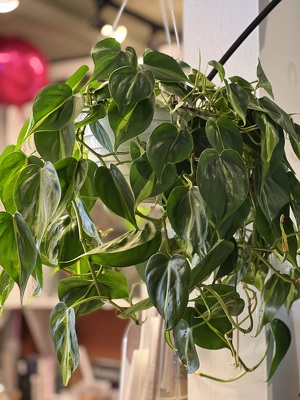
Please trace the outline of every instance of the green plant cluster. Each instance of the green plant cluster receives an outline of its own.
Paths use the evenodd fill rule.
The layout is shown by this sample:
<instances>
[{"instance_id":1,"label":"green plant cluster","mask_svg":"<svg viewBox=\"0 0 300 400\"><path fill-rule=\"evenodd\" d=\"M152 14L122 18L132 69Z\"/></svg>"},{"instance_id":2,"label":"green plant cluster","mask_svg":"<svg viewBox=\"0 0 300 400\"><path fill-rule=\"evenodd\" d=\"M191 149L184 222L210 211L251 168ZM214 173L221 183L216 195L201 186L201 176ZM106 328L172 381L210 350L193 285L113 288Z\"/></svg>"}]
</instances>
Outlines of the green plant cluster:
<instances>
[{"instance_id":1,"label":"green plant cluster","mask_svg":"<svg viewBox=\"0 0 300 400\"><path fill-rule=\"evenodd\" d=\"M0 280L2 309L13 286L18 284L22 300L29 277L35 278L37 295L43 287L42 265L67 272L58 285L59 302L51 314L51 330L64 382L68 381L79 360L75 323L76 317L93 311L108 303L115 307L120 318L129 318L141 324L140 312L154 305L165 322L165 339L174 349L189 373L199 373L200 361L195 346L213 350L227 347L242 370L238 377L258 366L247 366L234 345L233 336L240 334L258 335L263 329L272 345L272 358L268 375L269 380L287 351L291 338L288 327L275 315L283 305L289 311L294 301L299 298L299 269L297 261L300 215L300 185L285 153L285 142L289 140L297 159L300 154L300 128L272 99L272 89L259 63L257 69L257 82L250 82L238 76L226 78L223 66L216 62L210 62L218 71L220 84L214 84L200 72L159 52L146 50L140 64L135 49L128 47L124 51L114 39L105 39L94 46L91 54L95 68L90 74L86 65L79 68L65 83L51 84L40 91L34 101L31 116L22 128L16 144L7 147L1 155L0 172L0 195L5 211L0 212L0 262L2 269ZM111 239L92 219L93 208L99 202L123 221L127 221L131 228L119 237ZM141 280L147 287L148 297L134 304L124 269L135 265ZM156 108L165 110L165 121L154 127L146 140L143 134L153 122ZM103 151L98 152L91 146L87 136L88 127ZM253 313L259 306L259 320L257 326L253 321ZM107 118L113 133L113 140L107 131L104 122ZM262 88L269 96L257 97ZM151 201L148 213L143 205ZM272 260L287 267L278 268Z\"/></svg>"}]
</instances>

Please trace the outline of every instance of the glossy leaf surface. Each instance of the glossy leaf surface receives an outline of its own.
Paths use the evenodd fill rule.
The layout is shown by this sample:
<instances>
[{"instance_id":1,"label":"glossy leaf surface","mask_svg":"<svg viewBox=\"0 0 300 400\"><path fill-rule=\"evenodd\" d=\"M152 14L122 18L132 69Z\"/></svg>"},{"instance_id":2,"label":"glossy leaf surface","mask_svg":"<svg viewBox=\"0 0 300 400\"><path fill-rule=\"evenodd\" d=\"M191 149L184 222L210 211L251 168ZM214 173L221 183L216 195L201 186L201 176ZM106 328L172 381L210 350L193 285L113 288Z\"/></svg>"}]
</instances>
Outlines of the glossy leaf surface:
<instances>
[{"instance_id":1,"label":"glossy leaf surface","mask_svg":"<svg viewBox=\"0 0 300 400\"><path fill-rule=\"evenodd\" d=\"M171 330L178 324L184 313L187 305L189 296L188 287L190 276L190 267L189 263L185 257L180 255L176 255L169 257L161 253L158 253L151 256L147 263L145 273L146 279L146 283L150 299L161 315L165 319L166 325L166 330Z\"/></svg>"},{"instance_id":2,"label":"glossy leaf surface","mask_svg":"<svg viewBox=\"0 0 300 400\"><path fill-rule=\"evenodd\" d=\"M274 345L271 365L269 371L268 377L268 381L270 380L276 371L279 365L285 356L290 346L291 340L291 334L289 329L284 323L284 322L278 319L274 319L270 324L270 330L274 341Z\"/></svg>"},{"instance_id":3,"label":"glossy leaf surface","mask_svg":"<svg viewBox=\"0 0 300 400\"><path fill-rule=\"evenodd\" d=\"M32 231L38 246L40 245L43 236L49 224L57 209L61 195L61 189L56 171L51 163L46 162L43 169L35 165L30 165L23 169L18 178L16 185L15 200L18 210L21 212ZM28 203L27 199L31 199L31 203Z\"/></svg>"},{"instance_id":4,"label":"glossy leaf surface","mask_svg":"<svg viewBox=\"0 0 300 400\"><path fill-rule=\"evenodd\" d=\"M113 267L126 267L138 264L145 261L158 250L158 248L161 242L161 227L151 224L147 224L143 230L139 230L128 232L117 238L82 255L89 258L94 262L98 264Z\"/></svg>"},{"instance_id":5,"label":"glossy leaf surface","mask_svg":"<svg viewBox=\"0 0 300 400\"><path fill-rule=\"evenodd\" d=\"M198 187L194 186L190 189L183 186L181 187L176 187L171 193L167 202L167 214L173 229L174 229L178 236L184 241L189 254L198 253L200 254L201 247L206 238L207 234L208 221L206 213L206 206L200 194Z\"/></svg>"},{"instance_id":6,"label":"glossy leaf surface","mask_svg":"<svg viewBox=\"0 0 300 400\"><path fill-rule=\"evenodd\" d=\"M75 314L73 309L68 307L63 302L59 302L52 311L50 317L51 332L62 375L63 384L67 385L72 373L77 367L79 363L79 355L78 344L75 326Z\"/></svg>"},{"instance_id":7,"label":"glossy leaf surface","mask_svg":"<svg viewBox=\"0 0 300 400\"><path fill-rule=\"evenodd\" d=\"M118 215L128 220L133 226L137 226L136 224L134 208L134 198L129 186L121 172L115 165L111 165L110 169L100 166L95 173L95 179L94 181L97 193L100 198L109 209Z\"/></svg>"},{"instance_id":8,"label":"glossy leaf surface","mask_svg":"<svg viewBox=\"0 0 300 400\"><path fill-rule=\"evenodd\" d=\"M162 175L165 167L169 164L179 163L187 158L191 151L193 146L193 139L191 134L186 130L178 130L174 124L168 123L163 123L158 125L151 134L147 142L147 156L152 168L155 172L159 181L161 181Z\"/></svg>"},{"instance_id":9,"label":"glossy leaf surface","mask_svg":"<svg viewBox=\"0 0 300 400\"><path fill-rule=\"evenodd\" d=\"M21 302L27 285L28 280L34 269L37 257L37 251L31 231L20 213L15 213L13 216L6 212L0 212L0 240L5 249L0 255L0 264L16 283L20 287Z\"/></svg>"},{"instance_id":10,"label":"glossy leaf surface","mask_svg":"<svg viewBox=\"0 0 300 400\"><path fill-rule=\"evenodd\" d=\"M247 171L243 159L236 151L229 149L223 150L219 155L217 151L211 149L207 149L201 154L197 170L197 181L201 196L207 204L219 222L223 221L242 205L248 193L248 182Z\"/></svg>"},{"instance_id":11,"label":"glossy leaf surface","mask_svg":"<svg viewBox=\"0 0 300 400\"><path fill-rule=\"evenodd\" d=\"M177 353L181 361L187 368L188 373L193 373L199 369L200 364L193 338L193 331L185 320L181 320L176 326L173 331L174 339L175 346L177 350Z\"/></svg>"},{"instance_id":12,"label":"glossy leaf surface","mask_svg":"<svg viewBox=\"0 0 300 400\"><path fill-rule=\"evenodd\" d=\"M134 67L129 66L127 67L123 67L116 70L110 75L109 82L109 87L111 95L114 100L118 106L120 113L123 114L126 109L131 105L140 102L145 99L149 97L153 92L155 83L155 79L153 74L149 71L145 70L138 70Z\"/></svg>"},{"instance_id":13,"label":"glossy leaf surface","mask_svg":"<svg viewBox=\"0 0 300 400\"><path fill-rule=\"evenodd\" d=\"M109 120L111 127L114 132L115 138L115 149L117 149L120 145L144 132L149 126L152 120L154 113L154 100L153 96L149 96L151 97L145 99L138 103L132 106L122 115L119 111L116 103L112 102L109 108L108 113Z\"/></svg>"}]
</instances>

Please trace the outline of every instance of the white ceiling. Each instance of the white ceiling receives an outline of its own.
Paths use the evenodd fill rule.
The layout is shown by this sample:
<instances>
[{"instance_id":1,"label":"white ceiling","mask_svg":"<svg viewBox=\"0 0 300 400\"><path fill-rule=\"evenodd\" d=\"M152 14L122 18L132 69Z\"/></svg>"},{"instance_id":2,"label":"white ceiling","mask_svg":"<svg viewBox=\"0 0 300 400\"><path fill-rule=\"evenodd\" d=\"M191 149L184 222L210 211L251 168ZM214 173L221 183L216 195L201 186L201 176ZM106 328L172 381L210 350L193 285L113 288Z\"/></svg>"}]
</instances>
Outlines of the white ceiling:
<instances>
[{"instance_id":1,"label":"white ceiling","mask_svg":"<svg viewBox=\"0 0 300 400\"><path fill-rule=\"evenodd\" d=\"M12 35L23 38L39 48L50 62L88 56L93 45L102 38L99 29L94 27L100 19L104 22L112 24L117 16L122 0L101 0L104 5L101 12L97 12L96 0L20 0L20 5L15 11L5 14L0 14L0 37L6 35ZM161 43L166 42L166 35L163 29L154 34L151 25L131 15L136 14L153 23L163 27L163 21L161 7L162 0L128 0L127 4L120 20L120 24L125 25L129 31L123 46L131 45L140 53L147 46L154 47L155 42ZM173 26L169 5L173 3L177 29L181 34L182 28L182 0L165 0L170 30Z\"/></svg>"}]
</instances>

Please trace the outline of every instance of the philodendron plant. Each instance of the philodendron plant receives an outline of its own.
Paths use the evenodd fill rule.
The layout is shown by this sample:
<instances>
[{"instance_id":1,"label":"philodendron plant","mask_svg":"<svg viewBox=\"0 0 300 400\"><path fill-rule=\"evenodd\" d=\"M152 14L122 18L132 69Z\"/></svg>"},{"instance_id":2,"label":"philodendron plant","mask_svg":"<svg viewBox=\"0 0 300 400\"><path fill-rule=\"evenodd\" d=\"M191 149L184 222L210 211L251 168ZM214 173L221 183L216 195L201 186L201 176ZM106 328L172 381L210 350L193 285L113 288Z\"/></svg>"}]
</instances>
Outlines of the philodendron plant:
<instances>
[{"instance_id":1,"label":"philodendron plant","mask_svg":"<svg viewBox=\"0 0 300 400\"><path fill-rule=\"evenodd\" d=\"M239 76L225 77L223 66L216 62L209 63L218 70L219 84L212 83L200 72L164 54L146 49L141 64L134 49L130 47L123 50L115 39L105 39L94 46L91 54L95 68L91 72L83 65L64 83L51 84L40 91L34 101L31 116L23 126L16 144L7 147L1 155L0 174L0 195L5 210L0 213L1 306L3 306L13 286L18 284L22 300L29 277L36 280L36 295L43 287L42 265L67 273L57 286L59 302L50 315L51 330L65 385L79 361L75 324L76 317L93 311L108 303L116 308L118 316L142 323L140 312L154 306L164 320L166 342L172 346L189 373L199 373L200 363L195 346L214 350L226 347L232 355L241 375L256 368L266 356L267 350L257 365L246 365L234 343L233 336L239 334L257 336L263 331L273 348L268 376L269 380L287 351L291 338L288 327L275 315L283 305L288 311L300 295L299 286L300 271L297 262L298 238L300 219L300 185L285 153L285 142L289 140L295 156L300 157L300 128L272 99L272 89L259 63L257 69L257 81L249 82ZM93 210L99 203L118 217L125 228L121 236L113 237L92 219ZM128 286L126 267L135 266L142 285L146 284L148 297L134 303L132 293ZM153 122L157 109L165 111L165 120L157 125ZM98 151L90 145L91 133L100 145ZM254 322L253 313L258 309L258 323Z\"/></svg>"}]
</instances>

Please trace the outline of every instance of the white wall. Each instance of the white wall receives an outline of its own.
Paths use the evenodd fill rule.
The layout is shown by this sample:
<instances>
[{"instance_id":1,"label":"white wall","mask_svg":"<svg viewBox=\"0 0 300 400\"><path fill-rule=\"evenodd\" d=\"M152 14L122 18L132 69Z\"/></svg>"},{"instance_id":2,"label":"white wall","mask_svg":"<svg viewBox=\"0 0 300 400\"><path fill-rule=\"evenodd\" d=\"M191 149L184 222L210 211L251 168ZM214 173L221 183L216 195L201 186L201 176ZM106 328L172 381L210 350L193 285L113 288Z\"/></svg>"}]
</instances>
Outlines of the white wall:
<instances>
[{"instance_id":1,"label":"white wall","mask_svg":"<svg viewBox=\"0 0 300 400\"><path fill-rule=\"evenodd\" d=\"M271 13L264 22L246 40L225 65L226 76L240 75L249 80L255 79L257 62L260 57L264 71L272 84L276 102L289 113L299 113L294 119L299 123L300 119L300 48L299 44L300 30L300 0L283 0ZM268 0L184 0L184 60L194 67L198 67L198 54L201 53L201 71L206 72L207 62L213 59L218 61L237 38L267 4ZM300 304L293 308L289 324L292 334L292 346L274 378L271 385L263 383L264 375L245 378L227 387L198 377L191 377L189 388L190 392L189 400L214 400L222 398L233 400L247 399L272 400L280 400L284 399L293 400L299 399L299 383L300 379L299 370L300 344ZM293 159L293 165L300 177L300 160ZM218 362L214 360L215 365L218 366ZM287 318L283 313L282 318Z\"/></svg>"}]
</instances>

